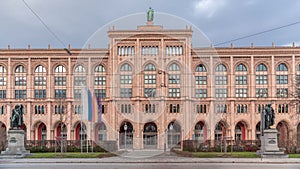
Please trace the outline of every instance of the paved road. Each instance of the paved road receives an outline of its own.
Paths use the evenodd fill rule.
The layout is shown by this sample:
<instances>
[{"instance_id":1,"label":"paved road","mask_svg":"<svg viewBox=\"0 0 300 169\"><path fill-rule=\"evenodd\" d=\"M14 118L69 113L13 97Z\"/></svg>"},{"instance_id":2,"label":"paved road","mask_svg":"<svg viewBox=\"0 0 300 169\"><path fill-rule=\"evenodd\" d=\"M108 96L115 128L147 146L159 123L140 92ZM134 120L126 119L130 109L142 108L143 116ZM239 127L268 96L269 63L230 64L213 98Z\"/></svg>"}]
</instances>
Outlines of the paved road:
<instances>
[{"instance_id":1,"label":"paved road","mask_svg":"<svg viewBox=\"0 0 300 169\"><path fill-rule=\"evenodd\" d=\"M244 163L214 163L184 163L186 164L180 163L175 164L165 163L127 163L129 164L124 163L120 164L116 163L112 164L106 163L71 163L73 164L67 163L50 163L52 164L46 163L13 163L7 164L3 163L5 164L0 164L0 169L41 169L39 168L46 169L80 169L84 168L89 169L284 169L300 169L300 164L266 164Z\"/></svg>"}]
</instances>

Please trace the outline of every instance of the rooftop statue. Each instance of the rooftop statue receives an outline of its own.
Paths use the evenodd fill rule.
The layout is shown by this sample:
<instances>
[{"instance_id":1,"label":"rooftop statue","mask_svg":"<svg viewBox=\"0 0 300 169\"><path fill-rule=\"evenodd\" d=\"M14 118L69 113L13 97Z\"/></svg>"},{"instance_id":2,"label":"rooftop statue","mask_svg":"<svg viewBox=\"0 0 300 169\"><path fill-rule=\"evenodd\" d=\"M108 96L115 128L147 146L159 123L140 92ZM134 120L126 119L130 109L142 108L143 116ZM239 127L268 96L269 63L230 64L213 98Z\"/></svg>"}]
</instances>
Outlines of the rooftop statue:
<instances>
[{"instance_id":1,"label":"rooftop statue","mask_svg":"<svg viewBox=\"0 0 300 169\"><path fill-rule=\"evenodd\" d=\"M12 110L12 114L10 118L10 129L14 129L15 128L19 129L23 123L24 121L23 122L24 106L22 105L16 105L14 109Z\"/></svg>"},{"instance_id":2,"label":"rooftop statue","mask_svg":"<svg viewBox=\"0 0 300 169\"><path fill-rule=\"evenodd\" d=\"M149 9L147 13L147 20L148 22L152 22L154 18L154 11L150 6Z\"/></svg>"}]
</instances>

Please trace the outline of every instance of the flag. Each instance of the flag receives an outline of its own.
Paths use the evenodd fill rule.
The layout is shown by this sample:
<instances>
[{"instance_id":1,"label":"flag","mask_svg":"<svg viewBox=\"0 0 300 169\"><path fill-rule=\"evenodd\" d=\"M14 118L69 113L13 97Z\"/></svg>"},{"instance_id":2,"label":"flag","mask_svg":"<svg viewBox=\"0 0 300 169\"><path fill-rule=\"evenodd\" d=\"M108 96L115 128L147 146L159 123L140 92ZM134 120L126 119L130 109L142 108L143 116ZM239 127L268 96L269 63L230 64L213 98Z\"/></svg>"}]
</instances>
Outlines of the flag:
<instances>
[{"instance_id":1,"label":"flag","mask_svg":"<svg viewBox=\"0 0 300 169\"><path fill-rule=\"evenodd\" d=\"M87 88L83 88L81 92L81 96L82 108L82 120L85 120L92 121L93 110L92 109L92 98L90 90Z\"/></svg>"},{"instance_id":2,"label":"flag","mask_svg":"<svg viewBox=\"0 0 300 169\"><path fill-rule=\"evenodd\" d=\"M102 107L101 98L99 97L94 93L92 99L92 113L93 111L92 121L96 123L101 123L102 119L101 120L102 111Z\"/></svg>"}]
</instances>

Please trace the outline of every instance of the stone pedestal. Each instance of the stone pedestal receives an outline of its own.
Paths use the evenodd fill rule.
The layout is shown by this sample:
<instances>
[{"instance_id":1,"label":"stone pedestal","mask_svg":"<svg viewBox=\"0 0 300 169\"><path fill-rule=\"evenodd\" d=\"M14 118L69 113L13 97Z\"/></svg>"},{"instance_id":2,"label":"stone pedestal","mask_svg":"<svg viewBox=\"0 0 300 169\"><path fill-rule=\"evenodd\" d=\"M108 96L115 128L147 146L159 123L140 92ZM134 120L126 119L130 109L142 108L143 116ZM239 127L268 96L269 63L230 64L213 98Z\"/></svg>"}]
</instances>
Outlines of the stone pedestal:
<instances>
[{"instance_id":1,"label":"stone pedestal","mask_svg":"<svg viewBox=\"0 0 300 169\"><path fill-rule=\"evenodd\" d=\"M28 155L30 155L30 151L28 151L25 149L24 138L24 134L25 134L23 130L9 130L8 133L8 146L5 151L2 151L1 154L0 158L20 158L24 157Z\"/></svg>"},{"instance_id":2,"label":"stone pedestal","mask_svg":"<svg viewBox=\"0 0 300 169\"><path fill-rule=\"evenodd\" d=\"M278 131L275 129L266 129L268 130L264 130L264 136L261 136L261 149L258 153L264 158L288 158L288 155L286 154L284 154L284 152L279 150L278 145L277 137Z\"/></svg>"}]
</instances>

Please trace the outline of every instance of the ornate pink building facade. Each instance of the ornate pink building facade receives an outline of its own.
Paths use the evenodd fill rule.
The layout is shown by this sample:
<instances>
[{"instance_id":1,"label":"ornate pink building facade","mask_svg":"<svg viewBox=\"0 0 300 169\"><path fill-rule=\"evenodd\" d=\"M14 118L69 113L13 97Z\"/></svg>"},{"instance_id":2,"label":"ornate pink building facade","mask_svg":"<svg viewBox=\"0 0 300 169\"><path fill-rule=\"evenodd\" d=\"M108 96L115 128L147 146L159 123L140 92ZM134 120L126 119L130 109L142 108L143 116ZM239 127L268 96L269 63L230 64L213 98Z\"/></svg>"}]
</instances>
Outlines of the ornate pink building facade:
<instances>
[{"instance_id":1,"label":"ornate pink building facade","mask_svg":"<svg viewBox=\"0 0 300 169\"><path fill-rule=\"evenodd\" d=\"M99 143L106 140L116 140L119 148L124 148L125 140L127 145L136 149L152 148L163 149L164 145L168 145L187 140L195 139L200 141L228 139L237 141L244 140L257 140L260 134L259 128L260 114L266 104L272 104L276 115L274 128L279 129L279 144L286 145L292 143L299 146L300 142L300 114L292 96L296 92L297 78L300 73L300 48L295 46L289 47L255 47L197 48L191 46L193 31L189 28L178 30L165 30L162 26L148 25L140 26L135 30L108 30L109 42L109 48L105 49L68 49L73 55L69 55L64 49L29 49L0 49L0 121L2 142L6 139L6 133L10 126L10 113L16 104L23 104L25 108L24 123L22 127L26 132L26 140L56 140L63 136L68 140L88 139ZM102 98L102 123L83 122L83 130L81 130L81 85L88 86L93 93ZM126 125L126 138L124 125Z\"/></svg>"}]
</instances>

